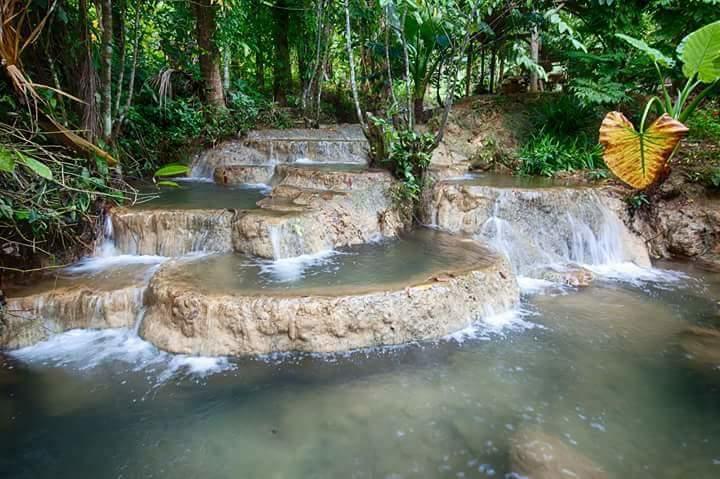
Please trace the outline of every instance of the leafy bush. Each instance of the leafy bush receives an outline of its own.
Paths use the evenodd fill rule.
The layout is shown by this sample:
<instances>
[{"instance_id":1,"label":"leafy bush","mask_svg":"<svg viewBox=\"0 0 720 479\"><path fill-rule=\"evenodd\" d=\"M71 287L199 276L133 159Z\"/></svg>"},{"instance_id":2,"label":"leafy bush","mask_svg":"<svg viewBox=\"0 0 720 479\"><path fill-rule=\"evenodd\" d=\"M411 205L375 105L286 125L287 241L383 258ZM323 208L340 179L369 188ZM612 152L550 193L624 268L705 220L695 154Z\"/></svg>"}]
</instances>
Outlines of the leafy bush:
<instances>
[{"instance_id":1,"label":"leafy bush","mask_svg":"<svg viewBox=\"0 0 720 479\"><path fill-rule=\"evenodd\" d=\"M125 172L139 176L151 175L161 164L185 161L194 148L214 145L219 142L258 125L281 128L289 127L291 122L285 113L258 95L236 88L228 94L228 108L220 108L204 105L199 98L193 96L169 99L161 106L153 102L142 102L130 109L123 134L119 139L119 145L123 155Z\"/></svg>"},{"instance_id":2,"label":"leafy bush","mask_svg":"<svg viewBox=\"0 0 720 479\"><path fill-rule=\"evenodd\" d=\"M425 173L430 164L435 143L435 135L428 133L421 133L405 128L396 128L386 120L372 116L370 116L371 126L371 156L375 162L391 171L394 176L401 182L398 187L393 193L396 204L407 214L411 214L420 199L425 181Z\"/></svg>"},{"instance_id":3,"label":"leafy bush","mask_svg":"<svg viewBox=\"0 0 720 479\"><path fill-rule=\"evenodd\" d=\"M720 99L710 103L702 109L697 110L688 120L688 126L690 129L689 136L694 139L711 141L720 143Z\"/></svg>"},{"instance_id":4,"label":"leafy bush","mask_svg":"<svg viewBox=\"0 0 720 479\"><path fill-rule=\"evenodd\" d=\"M121 202L132 194L131 188L115 179L104 160L80 158L63 148L38 144L39 137L20 137L15 127L0 123L0 188L3 192L0 202L0 236L2 240L0 262L5 268L14 263L21 271L55 259L57 252L77 254L92 244L95 232L94 228L104 203Z\"/></svg>"},{"instance_id":5,"label":"leafy bush","mask_svg":"<svg viewBox=\"0 0 720 479\"><path fill-rule=\"evenodd\" d=\"M530 111L530 119L536 131L542 131L550 135L560 138L574 137L586 134L587 130L594 127L597 122L597 113L593 108L583 105L572 96L566 95L556 96L554 95L536 104Z\"/></svg>"},{"instance_id":6,"label":"leafy bush","mask_svg":"<svg viewBox=\"0 0 720 479\"><path fill-rule=\"evenodd\" d=\"M602 151L599 145L590 143L580 139L573 140L561 139L549 134L542 132L533 136L521 149L519 154L520 160L519 172L524 175L532 175L553 176L556 172L563 171L570 172L583 169L597 170L603 168Z\"/></svg>"}]
</instances>

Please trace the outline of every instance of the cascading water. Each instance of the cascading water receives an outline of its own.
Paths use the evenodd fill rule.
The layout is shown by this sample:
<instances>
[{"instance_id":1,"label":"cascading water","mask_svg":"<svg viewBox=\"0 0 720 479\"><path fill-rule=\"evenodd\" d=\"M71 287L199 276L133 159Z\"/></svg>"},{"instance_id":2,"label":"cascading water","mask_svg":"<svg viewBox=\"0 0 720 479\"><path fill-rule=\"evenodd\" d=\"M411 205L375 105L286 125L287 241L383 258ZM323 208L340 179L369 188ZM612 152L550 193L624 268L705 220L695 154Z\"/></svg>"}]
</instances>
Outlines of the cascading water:
<instances>
[{"instance_id":1,"label":"cascading water","mask_svg":"<svg viewBox=\"0 0 720 479\"><path fill-rule=\"evenodd\" d=\"M608 209L593 191L584 191L582 195L572 190L554 192L550 198L546 193L528 191L504 190L495 199L491 215L482 226L478 236L486 240L508 257L517 273L528 274L539 268L576 264L591 266L623 263L629 260L630 256L622 240L625 228L617 216Z\"/></svg>"}]
</instances>

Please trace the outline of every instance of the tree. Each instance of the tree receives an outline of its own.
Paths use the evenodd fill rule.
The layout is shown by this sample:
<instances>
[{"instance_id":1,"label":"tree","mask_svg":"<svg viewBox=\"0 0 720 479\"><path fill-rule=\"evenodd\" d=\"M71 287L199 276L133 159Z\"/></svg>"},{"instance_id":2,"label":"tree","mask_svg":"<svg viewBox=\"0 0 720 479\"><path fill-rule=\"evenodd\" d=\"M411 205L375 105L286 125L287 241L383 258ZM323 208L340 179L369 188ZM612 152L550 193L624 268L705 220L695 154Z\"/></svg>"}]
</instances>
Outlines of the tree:
<instances>
[{"instance_id":1,"label":"tree","mask_svg":"<svg viewBox=\"0 0 720 479\"><path fill-rule=\"evenodd\" d=\"M200 52L199 56L203 87L208 104L218 107L225 107L225 98L222 77L220 67L220 53L215 42L216 20L216 14L217 6L213 4L211 0L191 0L196 22L196 39Z\"/></svg>"},{"instance_id":2,"label":"tree","mask_svg":"<svg viewBox=\"0 0 720 479\"><path fill-rule=\"evenodd\" d=\"M276 102L282 105L287 105L287 95L291 88L292 82L292 75L290 57L290 48L288 35L290 26L289 4L287 0L278 0L272 8L274 23L275 57L273 88L273 94Z\"/></svg>"}]
</instances>

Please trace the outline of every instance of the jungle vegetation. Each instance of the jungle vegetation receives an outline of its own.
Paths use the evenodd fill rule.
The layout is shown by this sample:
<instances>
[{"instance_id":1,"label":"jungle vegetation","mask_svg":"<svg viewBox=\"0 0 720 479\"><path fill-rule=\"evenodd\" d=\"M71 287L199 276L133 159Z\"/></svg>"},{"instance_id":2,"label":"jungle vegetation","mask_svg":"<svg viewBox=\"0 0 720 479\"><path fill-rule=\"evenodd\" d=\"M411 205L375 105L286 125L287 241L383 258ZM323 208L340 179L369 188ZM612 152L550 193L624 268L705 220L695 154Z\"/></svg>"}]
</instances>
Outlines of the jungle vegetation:
<instances>
[{"instance_id":1,"label":"jungle vegetation","mask_svg":"<svg viewBox=\"0 0 720 479\"><path fill-rule=\"evenodd\" d=\"M372 146L372 162L390 169L404 184L400 197L410 203L417 200L432 152L442 140L452 104L472 95L538 95L542 92L558 92L532 110L534 130L520 151L519 173L552 175L556 170L604 169L596 132L604 113L619 110L637 125L647 98L660 94L662 108L672 108L672 98L687 91L684 62L671 60L687 34L720 19L720 0L0 0L0 191L0 269L29 269L61 263L91 245L102 210L112 204L132 201L138 196L127 180L154 176L163 165L186 162L190 152L252 128L306 126L337 122L360 122ZM702 105L688 120L692 136L710 137L718 132L717 87L708 82ZM700 90L688 91L684 101L693 103ZM709 178L720 176L710 165Z\"/></svg>"}]
</instances>

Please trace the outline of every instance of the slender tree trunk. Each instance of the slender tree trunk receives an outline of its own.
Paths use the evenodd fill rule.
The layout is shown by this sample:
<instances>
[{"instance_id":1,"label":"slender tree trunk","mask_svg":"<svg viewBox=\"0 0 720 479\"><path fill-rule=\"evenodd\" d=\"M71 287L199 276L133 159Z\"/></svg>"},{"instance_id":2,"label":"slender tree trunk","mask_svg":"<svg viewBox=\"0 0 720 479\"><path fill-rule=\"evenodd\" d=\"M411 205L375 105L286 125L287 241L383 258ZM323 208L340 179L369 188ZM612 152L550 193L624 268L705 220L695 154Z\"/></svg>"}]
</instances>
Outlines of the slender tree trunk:
<instances>
[{"instance_id":1,"label":"slender tree trunk","mask_svg":"<svg viewBox=\"0 0 720 479\"><path fill-rule=\"evenodd\" d=\"M291 87L292 81L292 74L290 58L289 39L289 17L288 4L287 0L278 0L272 10L274 19L275 62L274 69L273 93L276 101L281 105L287 105L287 95Z\"/></svg>"},{"instance_id":2,"label":"slender tree trunk","mask_svg":"<svg viewBox=\"0 0 720 479\"><path fill-rule=\"evenodd\" d=\"M407 117L408 127L411 131L414 127L414 110L412 102L412 94L411 83L410 68L409 53L407 41L405 34L405 23L407 11L407 7L403 12L400 21L400 33L399 31L400 41L403 49L404 71L404 79L406 88L407 106Z\"/></svg>"},{"instance_id":3,"label":"slender tree trunk","mask_svg":"<svg viewBox=\"0 0 720 479\"><path fill-rule=\"evenodd\" d=\"M495 77L496 71L497 53L494 47L491 52L490 64L489 79L489 94L493 94L495 90Z\"/></svg>"},{"instance_id":4,"label":"slender tree trunk","mask_svg":"<svg viewBox=\"0 0 720 479\"><path fill-rule=\"evenodd\" d=\"M228 91L230 89L231 77L230 73L232 60L230 49L227 46L223 51L222 59L223 61L223 85L224 91Z\"/></svg>"},{"instance_id":5,"label":"slender tree trunk","mask_svg":"<svg viewBox=\"0 0 720 479\"><path fill-rule=\"evenodd\" d=\"M465 96L469 97L471 93L472 81L472 70L474 59L474 50L472 42L471 42L468 48L467 53L467 59L465 77Z\"/></svg>"},{"instance_id":6,"label":"slender tree trunk","mask_svg":"<svg viewBox=\"0 0 720 479\"><path fill-rule=\"evenodd\" d=\"M540 63L539 62L540 42L539 32L537 26L533 26L531 33L530 43L531 57L532 61L536 64ZM539 77L536 71L532 70L530 73L529 86L529 91L533 92L537 92L540 90Z\"/></svg>"},{"instance_id":7,"label":"slender tree trunk","mask_svg":"<svg viewBox=\"0 0 720 479\"><path fill-rule=\"evenodd\" d=\"M114 118L119 118L120 114L120 108L122 93L124 85L124 81L126 58L127 52L125 38L125 19L126 9L125 0L121 0L116 6L113 13L114 27L114 42L116 47L119 52L119 69L115 99Z\"/></svg>"},{"instance_id":8,"label":"slender tree trunk","mask_svg":"<svg viewBox=\"0 0 720 479\"><path fill-rule=\"evenodd\" d=\"M480 73L480 77L479 88L480 92L484 92L485 84L485 67L486 61L485 63L486 56L485 52L486 52L485 48L482 48L481 53Z\"/></svg>"},{"instance_id":9,"label":"slender tree trunk","mask_svg":"<svg viewBox=\"0 0 720 479\"><path fill-rule=\"evenodd\" d=\"M140 21L141 1L136 4L134 24L134 28L133 51L129 79L128 89L125 104L119 114L119 116L114 129L114 138L118 137L122 128L126 116L132 105L138 60L140 44L140 40L142 33L140 26Z\"/></svg>"},{"instance_id":10,"label":"slender tree trunk","mask_svg":"<svg viewBox=\"0 0 720 479\"><path fill-rule=\"evenodd\" d=\"M501 89L503 84L505 72L505 59L502 55L499 59L498 76L498 81L497 86Z\"/></svg>"},{"instance_id":11,"label":"slender tree trunk","mask_svg":"<svg viewBox=\"0 0 720 479\"><path fill-rule=\"evenodd\" d=\"M264 58L263 54L259 49L255 53L255 60L256 66L255 75L257 87L260 92L264 91L265 87L265 69Z\"/></svg>"},{"instance_id":12,"label":"slender tree trunk","mask_svg":"<svg viewBox=\"0 0 720 479\"><path fill-rule=\"evenodd\" d=\"M112 68L113 46L113 29L112 6L112 0L101 0L101 23L102 29L101 42L102 46L101 57L101 107L102 131L103 137L106 142L110 142L112 133Z\"/></svg>"},{"instance_id":13,"label":"slender tree trunk","mask_svg":"<svg viewBox=\"0 0 720 479\"><path fill-rule=\"evenodd\" d=\"M205 93L207 103L217 107L224 107L225 103L224 92L221 73L220 72L220 54L214 40L216 25L215 20L216 8L210 0L192 0L193 9L195 14L196 24L196 38L200 52L199 58Z\"/></svg>"},{"instance_id":14,"label":"slender tree trunk","mask_svg":"<svg viewBox=\"0 0 720 479\"><path fill-rule=\"evenodd\" d=\"M89 20L87 16L88 10L87 0L79 0L78 5L79 5L80 41L83 51L83 55L79 83L79 91L80 97L84 102L82 109L82 124L87 138L90 142L94 142L101 133L96 95L98 88L98 78L93 59L92 45L89 28Z\"/></svg>"},{"instance_id":15,"label":"slender tree trunk","mask_svg":"<svg viewBox=\"0 0 720 479\"><path fill-rule=\"evenodd\" d=\"M364 120L360 104L356 79L354 58L352 46L351 33L351 27L349 7L349 0L343 0L343 4L345 13L345 25L346 47L349 63L351 88L357 116L359 122L366 136L368 136L368 129Z\"/></svg>"}]
</instances>

